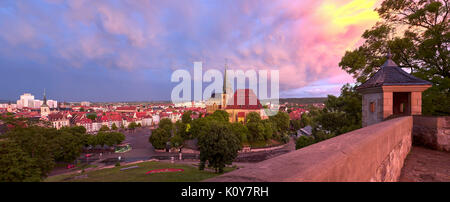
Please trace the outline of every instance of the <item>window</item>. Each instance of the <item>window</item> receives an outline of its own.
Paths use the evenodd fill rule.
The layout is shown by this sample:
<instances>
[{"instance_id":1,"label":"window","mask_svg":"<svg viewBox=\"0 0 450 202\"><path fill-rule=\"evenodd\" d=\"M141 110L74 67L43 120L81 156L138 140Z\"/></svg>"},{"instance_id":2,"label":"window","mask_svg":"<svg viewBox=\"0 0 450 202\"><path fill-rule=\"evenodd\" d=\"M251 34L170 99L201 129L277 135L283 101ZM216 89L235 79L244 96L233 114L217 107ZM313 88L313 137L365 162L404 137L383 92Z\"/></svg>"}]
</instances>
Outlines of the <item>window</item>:
<instances>
[{"instance_id":1,"label":"window","mask_svg":"<svg viewBox=\"0 0 450 202\"><path fill-rule=\"evenodd\" d=\"M374 102L370 102L370 112L373 112L371 113L375 112L375 103Z\"/></svg>"}]
</instances>

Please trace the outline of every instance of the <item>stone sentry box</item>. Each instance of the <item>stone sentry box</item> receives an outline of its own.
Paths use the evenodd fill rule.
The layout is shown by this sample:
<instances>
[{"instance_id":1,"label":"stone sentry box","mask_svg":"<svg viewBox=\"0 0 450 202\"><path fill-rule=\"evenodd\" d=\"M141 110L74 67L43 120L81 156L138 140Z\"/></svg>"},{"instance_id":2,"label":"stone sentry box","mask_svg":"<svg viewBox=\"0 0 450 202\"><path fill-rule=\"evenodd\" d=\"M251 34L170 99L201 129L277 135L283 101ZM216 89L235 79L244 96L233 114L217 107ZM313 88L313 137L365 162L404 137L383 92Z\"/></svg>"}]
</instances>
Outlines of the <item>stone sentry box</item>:
<instances>
[{"instance_id":1,"label":"stone sentry box","mask_svg":"<svg viewBox=\"0 0 450 202\"><path fill-rule=\"evenodd\" d=\"M421 115L422 97L422 92L432 86L432 83L413 76L402 70L396 63L392 61L392 55L389 53L386 61L374 75L356 89L356 90L362 94L362 127L378 123L392 116L415 115Z\"/></svg>"}]
</instances>

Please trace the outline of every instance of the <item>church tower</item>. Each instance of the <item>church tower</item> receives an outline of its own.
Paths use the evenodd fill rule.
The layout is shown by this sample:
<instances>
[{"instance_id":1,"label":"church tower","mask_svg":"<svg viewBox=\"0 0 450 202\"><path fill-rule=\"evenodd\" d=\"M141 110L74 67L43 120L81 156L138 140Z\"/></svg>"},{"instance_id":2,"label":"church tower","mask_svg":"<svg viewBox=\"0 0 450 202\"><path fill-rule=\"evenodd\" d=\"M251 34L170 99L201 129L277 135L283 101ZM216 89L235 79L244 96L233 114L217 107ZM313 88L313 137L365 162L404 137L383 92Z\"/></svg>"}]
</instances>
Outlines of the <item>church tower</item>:
<instances>
[{"instance_id":1,"label":"church tower","mask_svg":"<svg viewBox=\"0 0 450 202\"><path fill-rule=\"evenodd\" d=\"M231 89L229 85L228 87L227 76L228 65L226 61L225 66L224 74L223 85L222 102L221 109L226 109L228 103L229 95L233 94L232 90Z\"/></svg>"},{"instance_id":2,"label":"church tower","mask_svg":"<svg viewBox=\"0 0 450 202\"><path fill-rule=\"evenodd\" d=\"M41 117L47 117L50 113L50 109L48 105L47 106L47 102L45 90L44 88L44 94L43 103L40 108L41 110Z\"/></svg>"}]
</instances>

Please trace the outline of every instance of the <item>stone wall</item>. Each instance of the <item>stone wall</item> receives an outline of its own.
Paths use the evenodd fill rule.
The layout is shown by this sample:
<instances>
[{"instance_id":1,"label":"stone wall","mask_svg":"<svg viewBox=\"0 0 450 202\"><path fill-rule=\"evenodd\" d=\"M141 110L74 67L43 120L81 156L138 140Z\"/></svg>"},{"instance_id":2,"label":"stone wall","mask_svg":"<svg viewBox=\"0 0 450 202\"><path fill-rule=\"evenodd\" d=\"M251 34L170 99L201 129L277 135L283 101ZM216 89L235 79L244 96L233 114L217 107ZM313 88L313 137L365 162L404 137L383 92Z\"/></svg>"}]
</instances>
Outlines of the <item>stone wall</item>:
<instances>
[{"instance_id":1,"label":"stone wall","mask_svg":"<svg viewBox=\"0 0 450 202\"><path fill-rule=\"evenodd\" d=\"M433 149L443 151L450 151L450 116L441 117L419 116L414 116L413 120L414 124L413 131L413 145L424 146Z\"/></svg>"},{"instance_id":2,"label":"stone wall","mask_svg":"<svg viewBox=\"0 0 450 202\"><path fill-rule=\"evenodd\" d=\"M367 94L363 94L362 99L362 123L363 127L377 123L383 121L383 94L381 93L369 93ZM374 112L370 112L370 103L374 102Z\"/></svg>"},{"instance_id":3,"label":"stone wall","mask_svg":"<svg viewBox=\"0 0 450 202\"><path fill-rule=\"evenodd\" d=\"M253 181L265 181L280 182L289 181L293 182L304 181L398 181L405 159L411 148L411 141L413 120L412 116L406 116L386 121L344 134L274 158L240 169L206 180L219 182L234 181L242 182Z\"/></svg>"}]
</instances>

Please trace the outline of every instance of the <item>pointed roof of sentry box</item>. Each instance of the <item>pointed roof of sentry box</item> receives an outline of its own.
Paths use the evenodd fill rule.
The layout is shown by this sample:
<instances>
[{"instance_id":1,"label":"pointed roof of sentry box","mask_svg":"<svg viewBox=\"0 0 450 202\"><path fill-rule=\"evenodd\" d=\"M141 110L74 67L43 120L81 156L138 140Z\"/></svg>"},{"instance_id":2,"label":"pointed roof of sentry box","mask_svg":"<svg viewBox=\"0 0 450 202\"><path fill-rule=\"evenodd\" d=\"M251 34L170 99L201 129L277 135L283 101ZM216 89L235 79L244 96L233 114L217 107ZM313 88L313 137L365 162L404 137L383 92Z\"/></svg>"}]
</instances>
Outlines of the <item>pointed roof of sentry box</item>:
<instances>
[{"instance_id":1,"label":"pointed roof of sentry box","mask_svg":"<svg viewBox=\"0 0 450 202\"><path fill-rule=\"evenodd\" d=\"M357 86L357 90L361 89L377 87L384 86L409 85L432 85L432 83L418 78L406 72L399 67L392 59L392 54L389 52L387 55L387 60L375 74L365 82L358 87Z\"/></svg>"}]
</instances>

